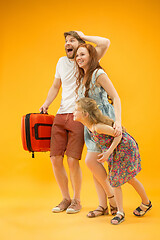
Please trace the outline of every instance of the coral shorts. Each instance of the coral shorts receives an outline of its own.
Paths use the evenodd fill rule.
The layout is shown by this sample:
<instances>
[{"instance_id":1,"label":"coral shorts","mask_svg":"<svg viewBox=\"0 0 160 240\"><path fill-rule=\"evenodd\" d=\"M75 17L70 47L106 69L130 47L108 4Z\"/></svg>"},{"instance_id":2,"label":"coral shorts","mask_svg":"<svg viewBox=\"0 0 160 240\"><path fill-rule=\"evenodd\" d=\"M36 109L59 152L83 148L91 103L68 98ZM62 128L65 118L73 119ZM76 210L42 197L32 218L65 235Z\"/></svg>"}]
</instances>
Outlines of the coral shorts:
<instances>
[{"instance_id":1,"label":"coral shorts","mask_svg":"<svg viewBox=\"0 0 160 240\"><path fill-rule=\"evenodd\" d=\"M69 113L65 114L57 114L54 119L53 126L52 124L51 139L50 152L50 156L64 156L65 153L68 157L71 157L77 159L81 159L81 156L84 144L84 129L83 125L79 122L73 120L73 113Z\"/></svg>"}]
</instances>

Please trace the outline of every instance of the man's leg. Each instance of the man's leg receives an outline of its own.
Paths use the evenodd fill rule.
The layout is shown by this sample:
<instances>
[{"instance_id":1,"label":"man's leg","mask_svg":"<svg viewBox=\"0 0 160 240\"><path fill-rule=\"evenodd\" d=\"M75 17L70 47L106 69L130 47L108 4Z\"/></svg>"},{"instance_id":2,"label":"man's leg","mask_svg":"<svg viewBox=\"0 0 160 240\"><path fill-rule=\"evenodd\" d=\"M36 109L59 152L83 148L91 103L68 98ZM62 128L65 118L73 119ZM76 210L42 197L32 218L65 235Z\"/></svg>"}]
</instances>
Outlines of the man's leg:
<instances>
[{"instance_id":1,"label":"man's leg","mask_svg":"<svg viewBox=\"0 0 160 240\"><path fill-rule=\"evenodd\" d=\"M69 200L70 200L69 190L68 185L68 179L66 171L63 164L63 157L61 156L52 156L51 159L51 161L53 169L54 174L57 182L61 191L62 195L65 200L65 198Z\"/></svg>"},{"instance_id":2,"label":"man's leg","mask_svg":"<svg viewBox=\"0 0 160 240\"><path fill-rule=\"evenodd\" d=\"M57 182L61 191L63 199L61 203L59 205L52 209L53 212L60 212L65 210L69 206L71 201L70 198L68 184L68 178L63 163L63 158L67 143L67 132L65 129L65 122L68 115L66 114L60 115L62 114L57 114L54 120L53 127L52 125L51 140L50 149L51 149L50 153L51 157L51 162L53 167L53 171Z\"/></svg>"},{"instance_id":3,"label":"man's leg","mask_svg":"<svg viewBox=\"0 0 160 240\"><path fill-rule=\"evenodd\" d=\"M66 122L65 128L66 128L68 132L68 136L67 140L68 140L66 151L67 159L70 172L70 177L73 189L73 198L71 204L68 208L66 212L69 213L74 213L79 212L81 208L80 201L80 195L82 179L82 174L79 162L80 161L84 143L84 129L83 125L79 122L73 120L73 114L68 114L68 118Z\"/></svg>"},{"instance_id":4,"label":"man's leg","mask_svg":"<svg viewBox=\"0 0 160 240\"><path fill-rule=\"evenodd\" d=\"M80 200L80 196L82 180L82 174L81 169L79 164L79 160L71 157L68 157L67 159L70 172L70 177L73 189L73 198L71 204L67 209L66 212L69 213L76 213L80 211L81 209Z\"/></svg>"},{"instance_id":5,"label":"man's leg","mask_svg":"<svg viewBox=\"0 0 160 240\"><path fill-rule=\"evenodd\" d=\"M71 157L68 157L67 159L70 172L70 177L73 189L74 196L73 194L73 199L76 199L80 201L80 195L82 179L82 172L80 167L79 160L75 159Z\"/></svg>"},{"instance_id":6,"label":"man's leg","mask_svg":"<svg viewBox=\"0 0 160 240\"><path fill-rule=\"evenodd\" d=\"M52 209L52 212L59 212L63 211L67 209L71 202L70 197L68 185L68 179L66 171L63 164L63 157L61 156L52 156L51 158L51 162L53 167L53 171L57 182L59 186L60 190L62 194L63 199L60 204Z\"/></svg>"}]
</instances>

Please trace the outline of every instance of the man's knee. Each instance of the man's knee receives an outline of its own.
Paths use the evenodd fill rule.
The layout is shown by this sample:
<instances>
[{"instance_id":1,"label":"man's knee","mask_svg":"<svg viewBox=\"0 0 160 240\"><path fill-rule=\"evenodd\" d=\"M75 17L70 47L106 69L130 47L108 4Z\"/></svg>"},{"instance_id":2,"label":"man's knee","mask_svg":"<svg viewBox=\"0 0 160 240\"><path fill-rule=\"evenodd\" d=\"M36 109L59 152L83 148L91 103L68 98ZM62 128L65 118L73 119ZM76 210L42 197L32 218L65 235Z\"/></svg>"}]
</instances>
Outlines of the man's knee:
<instances>
[{"instance_id":1,"label":"man's knee","mask_svg":"<svg viewBox=\"0 0 160 240\"><path fill-rule=\"evenodd\" d=\"M54 168L58 168L62 166L63 164L63 157L61 156L51 156L50 159L52 164Z\"/></svg>"},{"instance_id":2,"label":"man's knee","mask_svg":"<svg viewBox=\"0 0 160 240\"><path fill-rule=\"evenodd\" d=\"M68 164L70 171L72 171L79 167L79 160L71 157L69 157L67 158Z\"/></svg>"}]
</instances>

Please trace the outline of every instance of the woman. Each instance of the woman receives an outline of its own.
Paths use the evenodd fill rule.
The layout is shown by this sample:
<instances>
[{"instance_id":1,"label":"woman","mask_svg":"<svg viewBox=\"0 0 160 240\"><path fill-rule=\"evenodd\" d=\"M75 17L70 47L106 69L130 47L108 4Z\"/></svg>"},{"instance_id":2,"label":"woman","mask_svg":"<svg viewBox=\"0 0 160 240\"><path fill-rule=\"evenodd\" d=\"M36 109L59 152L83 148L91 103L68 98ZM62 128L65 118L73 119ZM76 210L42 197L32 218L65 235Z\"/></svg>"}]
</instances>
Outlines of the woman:
<instances>
[{"instance_id":1,"label":"woman","mask_svg":"<svg viewBox=\"0 0 160 240\"><path fill-rule=\"evenodd\" d=\"M97 58L97 53L95 49L92 45L88 44L83 44L78 47L76 52L75 59L78 68L77 75L77 86L76 93L79 98L88 97L94 99L97 103L99 107L103 114L108 116L115 121L114 126L115 132L114 130L115 137L120 135L122 133L121 122L121 104L120 99L112 83L100 65ZM86 127L85 129L85 141L87 148L87 153L85 162L93 174L95 184L99 200L99 205L97 209L88 213L87 217L94 217L106 214L108 214L107 200L106 195L107 195L109 200L111 213L113 215L115 215L117 211L116 205L112 189L109 184L106 171L104 167L101 163L97 162L98 155L101 151L97 144L93 140L89 131ZM108 100L108 94L113 102L113 106Z\"/></svg>"}]
</instances>

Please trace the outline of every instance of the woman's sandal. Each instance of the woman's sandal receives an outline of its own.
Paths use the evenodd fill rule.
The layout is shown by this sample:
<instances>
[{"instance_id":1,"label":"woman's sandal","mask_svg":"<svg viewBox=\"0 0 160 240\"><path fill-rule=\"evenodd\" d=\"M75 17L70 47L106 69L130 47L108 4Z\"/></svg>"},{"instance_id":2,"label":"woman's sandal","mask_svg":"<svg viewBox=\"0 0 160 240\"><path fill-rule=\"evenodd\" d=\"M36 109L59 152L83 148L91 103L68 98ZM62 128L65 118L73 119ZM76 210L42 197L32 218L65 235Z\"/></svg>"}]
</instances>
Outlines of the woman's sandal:
<instances>
[{"instance_id":1,"label":"woman's sandal","mask_svg":"<svg viewBox=\"0 0 160 240\"><path fill-rule=\"evenodd\" d=\"M118 210L117 207L112 206L109 202L111 214L114 215L112 216L116 215ZM108 199L112 199L114 196L114 195L110 197L108 197Z\"/></svg>"},{"instance_id":2,"label":"woman's sandal","mask_svg":"<svg viewBox=\"0 0 160 240\"><path fill-rule=\"evenodd\" d=\"M115 217L111 220L111 224L116 225L120 224L121 223L125 220L125 214L122 212L120 212L118 211ZM114 220L118 221L115 223L113 223L113 219ZM122 217L117 216L119 215Z\"/></svg>"},{"instance_id":3,"label":"woman's sandal","mask_svg":"<svg viewBox=\"0 0 160 240\"><path fill-rule=\"evenodd\" d=\"M151 201L148 202L150 203L146 205L146 204L141 203L141 204L138 208L134 209L140 214L135 214L137 213L133 212L134 215L140 217L146 214L152 207ZM142 207L146 209L147 210L142 210L141 206Z\"/></svg>"},{"instance_id":4,"label":"woman's sandal","mask_svg":"<svg viewBox=\"0 0 160 240\"><path fill-rule=\"evenodd\" d=\"M97 209L89 212L87 215L88 218L92 218L104 215L108 215L108 210L107 212L108 207L106 208L103 207L99 205L99 207L102 209ZM99 212L101 214L97 214L96 216L95 212Z\"/></svg>"}]
</instances>

